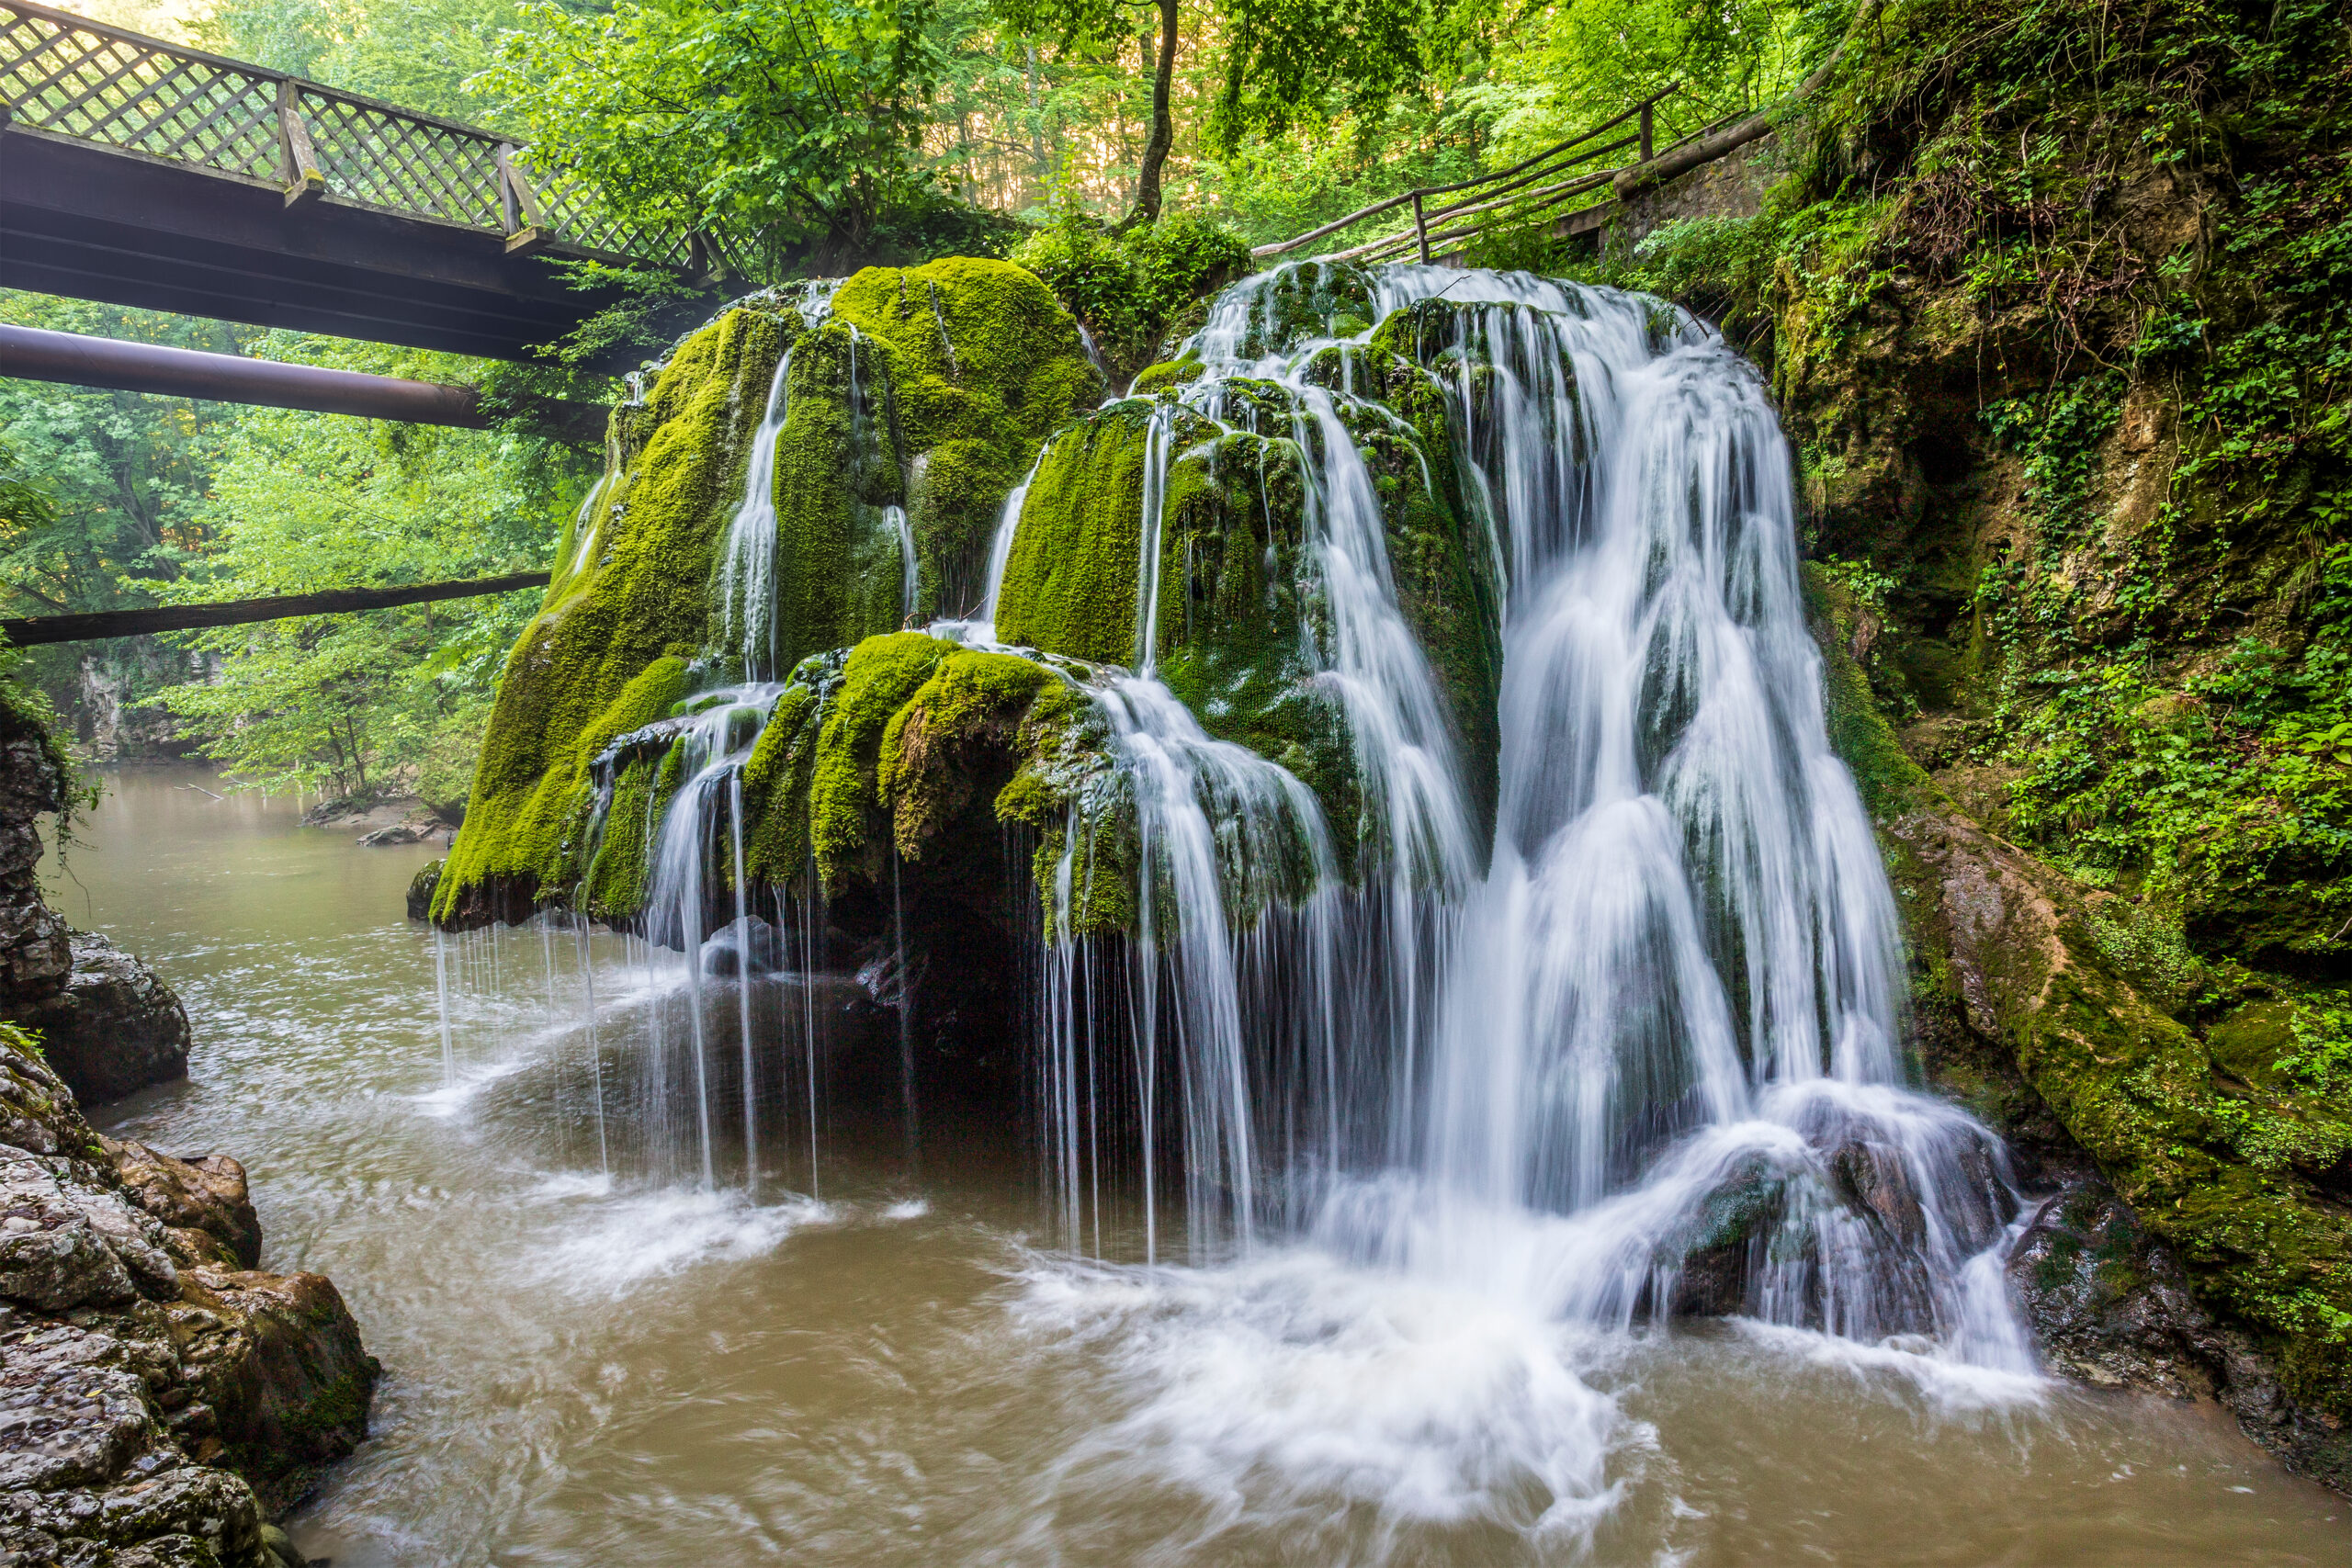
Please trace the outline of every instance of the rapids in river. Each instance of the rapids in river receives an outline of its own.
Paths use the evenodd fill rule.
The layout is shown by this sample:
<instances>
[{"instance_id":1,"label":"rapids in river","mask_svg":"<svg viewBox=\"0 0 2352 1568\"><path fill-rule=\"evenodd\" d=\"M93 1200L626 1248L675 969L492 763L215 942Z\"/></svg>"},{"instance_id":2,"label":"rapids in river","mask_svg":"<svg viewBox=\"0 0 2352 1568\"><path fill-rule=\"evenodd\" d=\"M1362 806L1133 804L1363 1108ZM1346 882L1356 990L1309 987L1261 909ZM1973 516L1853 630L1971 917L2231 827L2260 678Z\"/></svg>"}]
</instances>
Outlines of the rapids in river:
<instances>
[{"instance_id":1,"label":"rapids in river","mask_svg":"<svg viewBox=\"0 0 2352 1568\"><path fill-rule=\"evenodd\" d=\"M1087 859L1080 804L1043 894L1013 881L1030 919L1025 1110L942 1089L910 1039L907 942L846 976L808 909L745 890L743 764L787 685L775 664L773 464L787 378L775 373L715 588L743 684L702 694L673 725L683 784L646 832L654 876L640 935L591 930L558 911L519 927L437 936L396 919L420 851L359 850L247 795L219 802L164 772L121 774L72 858L63 907L146 956L180 987L198 1029L192 1079L116 1110L112 1125L175 1153L231 1152L250 1168L274 1266L331 1273L388 1368L376 1438L295 1521L298 1540L339 1563L865 1562L2286 1563L2333 1560L2341 1504L2281 1474L2207 1412L2084 1393L2044 1380L2006 1292L2003 1259L2030 1207L1994 1134L1917 1087L1903 1049L1901 928L1862 799L1826 740L1819 664L1802 612L1790 457L1759 376L1704 325L1653 301L1509 275L1382 268L1366 308L1415 316L1501 601L1500 753L1491 829L1442 682L1410 624L1362 432L1411 428L1358 386L1371 338L1297 310L1331 279L1310 266L1228 289L1192 345L1202 373L1147 412L1133 663L1077 672L1100 722L1100 788L1134 826L1137 930L1119 943L1067 935ZM1359 822L1342 824L1284 767L1210 733L1161 679L1159 540L1179 423L1289 452L1304 493L1303 655L1351 737ZM986 592L937 635L989 646L1025 480L992 544ZM901 610L916 603L915 535L891 507Z\"/></svg>"}]
</instances>

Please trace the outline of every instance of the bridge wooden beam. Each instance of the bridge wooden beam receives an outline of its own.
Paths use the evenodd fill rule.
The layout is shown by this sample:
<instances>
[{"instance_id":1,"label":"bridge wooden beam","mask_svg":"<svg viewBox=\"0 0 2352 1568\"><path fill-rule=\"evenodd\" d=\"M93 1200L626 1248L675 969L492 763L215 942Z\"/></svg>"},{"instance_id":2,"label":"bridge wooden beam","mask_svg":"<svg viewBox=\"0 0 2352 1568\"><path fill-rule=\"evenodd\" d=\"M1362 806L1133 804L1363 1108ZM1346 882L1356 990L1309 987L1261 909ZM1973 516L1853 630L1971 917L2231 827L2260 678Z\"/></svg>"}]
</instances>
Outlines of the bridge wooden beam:
<instances>
[{"instance_id":1,"label":"bridge wooden beam","mask_svg":"<svg viewBox=\"0 0 2352 1568\"><path fill-rule=\"evenodd\" d=\"M0 323L0 377L351 415L424 424L486 429L492 422L473 389ZM600 442L610 411L598 405L535 399L531 410L570 440Z\"/></svg>"},{"instance_id":2,"label":"bridge wooden beam","mask_svg":"<svg viewBox=\"0 0 2352 1568\"><path fill-rule=\"evenodd\" d=\"M289 208L278 185L17 126L0 128L0 286L134 307L502 359L522 359L610 301L607 293L572 290L544 253L510 254L503 234L359 205L328 193Z\"/></svg>"},{"instance_id":3,"label":"bridge wooden beam","mask_svg":"<svg viewBox=\"0 0 2352 1568\"><path fill-rule=\"evenodd\" d=\"M546 587L551 577L548 571L532 571L487 579L447 581L385 589L345 589L303 594L119 611L0 620L0 634L11 644L21 647L246 624L279 619L371 610Z\"/></svg>"}]
</instances>

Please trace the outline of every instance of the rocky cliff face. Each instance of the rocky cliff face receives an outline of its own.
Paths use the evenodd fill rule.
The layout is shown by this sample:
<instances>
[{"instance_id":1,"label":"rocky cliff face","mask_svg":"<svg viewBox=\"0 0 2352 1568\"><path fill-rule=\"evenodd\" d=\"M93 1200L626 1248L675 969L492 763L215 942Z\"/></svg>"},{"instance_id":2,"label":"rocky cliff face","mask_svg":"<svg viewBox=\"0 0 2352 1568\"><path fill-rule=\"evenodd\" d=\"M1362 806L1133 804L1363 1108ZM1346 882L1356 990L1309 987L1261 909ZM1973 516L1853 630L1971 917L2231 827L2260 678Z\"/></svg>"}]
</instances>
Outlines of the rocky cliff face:
<instances>
[{"instance_id":1,"label":"rocky cliff face","mask_svg":"<svg viewBox=\"0 0 2352 1568\"><path fill-rule=\"evenodd\" d=\"M223 1156L182 1161L139 1145L98 1138L22 1032L0 1026L0 1561L30 1568L112 1564L119 1568L274 1568L299 1561L268 1523L366 1435L368 1408L379 1371L333 1285L320 1275L255 1272L261 1237L240 1168Z\"/></svg>"},{"instance_id":2,"label":"rocky cliff face","mask_svg":"<svg viewBox=\"0 0 2352 1568\"><path fill-rule=\"evenodd\" d=\"M67 807L69 767L39 722L0 700L0 1016L38 1032L51 1068L84 1100L99 1103L185 1075L189 1041L188 1021L176 997L150 968L101 935L75 934L42 899L36 874L42 852L39 818Z\"/></svg>"},{"instance_id":3,"label":"rocky cliff face","mask_svg":"<svg viewBox=\"0 0 2352 1568\"><path fill-rule=\"evenodd\" d=\"M23 998L51 994L61 988L71 967L70 934L63 919L48 908L40 897L36 873L42 852L37 818L62 806L62 780L42 737L27 727L13 734L0 733L0 994Z\"/></svg>"}]
</instances>

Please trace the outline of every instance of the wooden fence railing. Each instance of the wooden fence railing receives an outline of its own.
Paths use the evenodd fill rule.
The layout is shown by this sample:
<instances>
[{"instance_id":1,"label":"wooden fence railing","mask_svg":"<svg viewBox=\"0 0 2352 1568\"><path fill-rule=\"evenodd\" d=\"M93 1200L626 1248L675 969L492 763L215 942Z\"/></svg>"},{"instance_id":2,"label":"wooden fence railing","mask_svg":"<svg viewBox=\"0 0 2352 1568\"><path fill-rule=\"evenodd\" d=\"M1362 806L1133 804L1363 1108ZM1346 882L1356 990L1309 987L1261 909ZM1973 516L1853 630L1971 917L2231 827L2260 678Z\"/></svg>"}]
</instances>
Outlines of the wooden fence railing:
<instances>
[{"instance_id":1,"label":"wooden fence railing","mask_svg":"<svg viewBox=\"0 0 2352 1568\"><path fill-rule=\"evenodd\" d=\"M1292 239L1255 247L1253 256L1262 260L1282 256L1378 216L1410 206L1412 225L1325 256L1327 260L1392 261L1411 254L1429 264L1440 246L1457 247L1499 221L1517 224L1541 213L1559 209L1597 190L1610 186L1620 174L1687 146L1727 121L1717 121L1662 150L1654 148L1654 108L1679 89L1672 86L1611 118L1506 169L1448 185L1420 187L1372 204ZM1635 153L1630 161L1604 162L1630 149ZM1458 197L1446 205L1431 207L1431 197Z\"/></svg>"},{"instance_id":2,"label":"wooden fence railing","mask_svg":"<svg viewBox=\"0 0 2352 1568\"><path fill-rule=\"evenodd\" d=\"M0 0L0 100L6 126L100 143L131 154L280 186L289 208L325 197L503 237L509 252L553 246L602 258L707 271L720 249L702 235L635 225L616 215L588 185L492 132L153 39L24 0Z\"/></svg>"}]
</instances>

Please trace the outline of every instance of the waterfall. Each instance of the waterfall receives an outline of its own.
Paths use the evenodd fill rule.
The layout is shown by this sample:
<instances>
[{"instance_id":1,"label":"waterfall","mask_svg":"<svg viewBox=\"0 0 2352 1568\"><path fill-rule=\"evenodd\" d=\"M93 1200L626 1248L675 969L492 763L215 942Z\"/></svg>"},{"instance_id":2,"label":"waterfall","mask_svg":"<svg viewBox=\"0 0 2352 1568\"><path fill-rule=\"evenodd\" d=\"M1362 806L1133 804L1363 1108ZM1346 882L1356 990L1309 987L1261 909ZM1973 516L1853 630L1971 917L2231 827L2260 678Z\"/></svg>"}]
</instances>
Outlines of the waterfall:
<instances>
[{"instance_id":1,"label":"waterfall","mask_svg":"<svg viewBox=\"0 0 2352 1568\"><path fill-rule=\"evenodd\" d=\"M1963 1113L1913 1089L1902 1049L1900 923L1863 802L1826 740L1820 662L1803 617L1791 458L1760 376L1702 322L1657 300L1512 274L1304 263L1227 289L1189 346L1204 373L1146 408L1131 668L1082 673L1108 765L1070 813L1046 887L1038 982L1041 1148L1065 1245L1101 1250L1106 1204L1138 1199L1143 1257L1218 1267L1301 1246L1362 1268L1475 1292L1538 1321L1617 1330L1685 1311L1727 1314L2023 1372L2032 1365L2000 1293L1998 1260L2018 1206L2000 1143ZM1276 761L1211 734L1159 677L1180 619L1162 605L1178 430L1204 423L1296 465L1303 683L1345 720L1351 819L1327 821L1322 798ZM818 1063L812 993L760 1043L748 984L713 1002L700 959L730 879L733 937L747 968L763 897L807 976L824 915L813 881L795 926L786 892L745 886L741 769L782 687L770 679L706 694L658 729L680 782L656 824L646 947L682 953L692 1122L673 1144L715 1183L713 1038L731 1025L740 1044L745 1184L756 1190L760 1074L780 1089L793 1050L804 1055L815 1191ZM1497 589L1500 665L1493 801L1406 601L1389 509L1399 454L1463 520L1476 568ZM778 367L721 563L727 651L774 676L772 482L786 376ZM1001 508L978 617L933 631L990 646L1003 576L1042 455ZM890 889L907 1126L915 1126L910 969L893 861ZM1127 934L1082 931L1103 876L1133 879ZM904 615L916 612L918 562L907 513L888 506ZM1381 400L1402 375L1428 391L1418 425ZM1182 1206L1183 1243L1163 1242L1163 1208ZM850 402L866 398L851 333Z\"/></svg>"},{"instance_id":2,"label":"waterfall","mask_svg":"<svg viewBox=\"0 0 2352 1568\"><path fill-rule=\"evenodd\" d=\"M987 568L986 584L978 622L988 629L985 640L991 640L1006 570L1021 513L1046 449L1042 446L1029 471L1009 494L1001 511L998 525L992 536Z\"/></svg>"},{"instance_id":3,"label":"waterfall","mask_svg":"<svg viewBox=\"0 0 2352 1568\"><path fill-rule=\"evenodd\" d=\"M728 525L721 550L719 587L725 641L741 658L747 675L754 679L773 678L777 659L777 629L775 624L776 520L774 491L776 449L788 412L788 379L794 353L788 348L777 362L746 467L744 494Z\"/></svg>"},{"instance_id":4,"label":"waterfall","mask_svg":"<svg viewBox=\"0 0 2352 1568\"><path fill-rule=\"evenodd\" d=\"M1103 964L1064 938L1046 971L1046 1111L1068 1236L1084 1228L1078 1159L1103 1133L1076 1123L1097 1005L1116 994L1135 1089L1149 1253L1159 1128L1178 1131L1194 1258L1209 1263L1286 1235L1380 1268L1487 1290L1546 1319L1622 1327L1687 1303L1871 1342L1908 1335L1949 1358L2028 1372L2032 1363L1998 1296L1996 1258L2017 1204L1999 1142L1961 1111L1910 1089L1901 1052L1899 921L1865 808L1826 739L1819 660L1803 619L1791 461L1760 377L1708 327L1658 301L1528 276L1405 266L1357 273L1310 262L1229 288L1190 346L1208 368L1173 399L1231 429L1280 388L1299 466L1322 629L1308 639L1349 720L1365 806L1358 887L1343 890L1316 797L1275 764L1211 739L1154 675L1170 399L1154 403L1144 480L1136 671L1097 689L1139 842L1136 925L1119 992L1095 985ZM1370 333L1332 336L1340 311L1300 305L1361 284L1370 320L1411 309L1421 370L1447 395L1464 504L1505 588L1498 807L1484 844L1441 688L1399 606L1381 497L1351 427L1402 422L1353 387ZM1313 872L1270 901L1262 868L1304 846ZM1077 831L1050 897L1068 912Z\"/></svg>"},{"instance_id":5,"label":"waterfall","mask_svg":"<svg viewBox=\"0 0 2352 1568\"><path fill-rule=\"evenodd\" d=\"M919 567L917 546L907 513L902 507L892 503L883 509L884 524L898 544L900 558L900 617L902 626L910 625L915 615L918 596Z\"/></svg>"},{"instance_id":6,"label":"waterfall","mask_svg":"<svg viewBox=\"0 0 2352 1568\"><path fill-rule=\"evenodd\" d=\"M743 494L729 522L720 548L718 588L722 645L741 658L747 680L772 681L776 675L778 630L775 624L777 530L775 494L776 452L789 412L788 382L794 349L787 347L775 367L746 463ZM824 320L841 280L820 279L803 283L786 301L811 332ZM584 527L577 570L594 541L595 527L591 521ZM605 488L602 484L582 506L582 519Z\"/></svg>"},{"instance_id":7,"label":"waterfall","mask_svg":"<svg viewBox=\"0 0 2352 1568\"><path fill-rule=\"evenodd\" d=\"M745 1186L757 1190L756 1085L750 996L754 942L741 858L741 770L784 686L766 682L715 691L696 699L694 711L671 723L681 782L652 840L652 867L645 918L650 947L672 948L683 956L700 1181L706 1188L718 1185L710 1074L711 1007L705 992L707 940L716 934L710 930L708 878L716 864L732 871L737 998L741 1032ZM662 1074L656 1051L655 1077Z\"/></svg>"}]
</instances>

